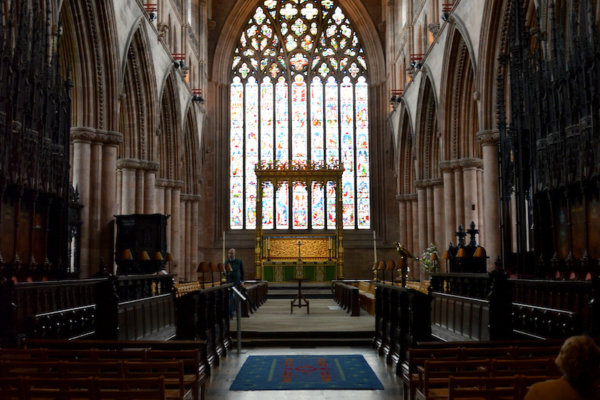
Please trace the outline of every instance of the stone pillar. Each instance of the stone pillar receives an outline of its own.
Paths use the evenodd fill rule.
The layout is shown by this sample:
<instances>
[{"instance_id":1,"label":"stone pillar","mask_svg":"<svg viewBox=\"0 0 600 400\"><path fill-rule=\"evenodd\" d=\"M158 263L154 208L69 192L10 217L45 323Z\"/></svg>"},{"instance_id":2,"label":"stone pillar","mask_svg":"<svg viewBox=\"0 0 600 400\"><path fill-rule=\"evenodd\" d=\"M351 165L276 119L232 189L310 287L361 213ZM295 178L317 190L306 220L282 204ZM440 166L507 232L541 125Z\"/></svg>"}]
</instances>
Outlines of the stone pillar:
<instances>
[{"instance_id":1,"label":"stone pillar","mask_svg":"<svg viewBox=\"0 0 600 400\"><path fill-rule=\"evenodd\" d=\"M117 165L121 170L122 179L121 180L122 185L121 189L122 193L122 203L121 207L122 211L122 214L134 214L136 210L135 195L136 197L136 170L131 168L127 167L123 159L117 161Z\"/></svg>"},{"instance_id":2,"label":"stone pillar","mask_svg":"<svg viewBox=\"0 0 600 400\"><path fill-rule=\"evenodd\" d=\"M156 209L155 207L157 213L167 214L165 210L165 188L155 183L155 189Z\"/></svg>"},{"instance_id":3,"label":"stone pillar","mask_svg":"<svg viewBox=\"0 0 600 400\"><path fill-rule=\"evenodd\" d=\"M104 142L102 158L102 186L101 215L100 220L102 232L102 241L103 257L108 270L114 272L115 263L114 262L114 242L116 234L116 230L114 224L114 215L119 213L117 199L118 185L116 172L117 170L117 160L118 146L122 141L123 134L116 132L106 133L106 141Z\"/></svg>"},{"instance_id":4,"label":"stone pillar","mask_svg":"<svg viewBox=\"0 0 600 400\"><path fill-rule=\"evenodd\" d=\"M455 228L460 224L464 226L469 225L465 222L464 207L464 189L463 172L459 165L457 166L454 171L455 200L455 213L456 219L454 224Z\"/></svg>"},{"instance_id":5,"label":"stone pillar","mask_svg":"<svg viewBox=\"0 0 600 400\"><path fill-rule=\"evenodd\" d=\"M172 188L168 186L164 186L164 191L165 214L170 216L167 223L167 244L168 252L171 253L172 257L175 257L173 252L172 243L172 231L171 227L173 223L172 200ZM173 268L174 264L172 261L171 265L172 271L175 272ZM166 179L162 181L167 181Z\"/></svg>"},{"instance_id":6,"label":"stone pillar","mask_svg":"<svg viewBox=\"0 0 600 400\"><path fill-rule=\"evenodd\" d=\"M192 223L191 246L191 274L190 279L195 276L195 272L199 263L199 256L198 252L199 242L198 244L199 236L199 210L200 196L195 194L194 199L192 206L192 212L191 217Z\"/></svg>"},{"instance_id":7,"label":"stone pillar","mask_svg":"<svg viewBox=\"0 0 600 400\"><path fill-rule=\"evenodd\" d=\"M116 171L116 185L117 207L116 214L123 214L123 208L122 187L122 170L118 169Z\"/></svg>"},{"instance_id":8,"label":"stone pillar","mask_svg":"<svg viewBox=\"0 0 600 400\"><path fill-rule=\"evenodd\" d=\"M103 188L102 183L102 143L96 140L98 135L94 135L94 140L91 145L90 172L90 180L89 215L89 271L91 275L97 272L100 263L101 239L100 214L101 210L101 196Z\"/></svg>"},{"instance_id":9,"label":"stone pillar","mask_svg":"<svg viewBox=\"0 0 600 400\"><path fill-rule=\"evenodd\" d=\"M144 172L144 197L143 201L144 203L143 209L145 214L152 214L156 213L156 190L155 188L156 172L147 168Z\"/></svg>"},{"instance_id":10,"label":"stone pillar","mask_svg":"<svg viewBox=\"0 0 600 400\"><path fill-rule=\"evenodd\" d=\"M433 187L429 181L426 190L426 202L427 224L427 233L426 246L427 246L435 241L434 236L435 229L434 226L435 223L434 218Z\"/></svg>"},{"instance_id":11,"label":"stone pillar","mask_svg":"<svg viewBox=\"0 0 600 400\"><path fill-rule=\"evenodd\" d=\"M418 204L417 195L415 194L411 203L412 214L413 224L412 228L413 244L413 248L412 252L415 257L418 257L422 251L419 244L418 214ZM414 261L414 265L412 269L412 279L418 280L420 276L419 270L419 266L418 262Z\"/></svg>"},{"instance_id":12,"label":"stone pillar","mask_svg":"<svg viewBox=\"0 0 600 400\"><path fill-rule=\"evenodd\" d=\"M143 169L138 167L135 171L136 175L135 206L135 213L140 214L144 214L144 180L145 174Z\"/></svg>"},{"instance_id":13,"label":"stone pillar","mask_svg":"<svg viewBox=\"0 0 600 400\"><path fill-rule=\"evenodd\" d=\"M407 246L406 236L407 237L406 231L407 229L407 224L406 205L402 195L397 195L396 198L398 200L399 212L399 241L403 246Z\"/></svg>"},{"instance_id":14,"label":"stone pillar","mask_svg":"<svg viewBox=\"0 0 600 400\"><path fill-rule=\"evenodd\" d=\"M82 222L81 233L80 266L80 277L85 278L90 277L93 273L90 268L90 231L89 227L90 207L90 167L91 145L91 138L86 129L77 130L74 127L71 131L71 141L73 145L73 186L78 190L80 202L82 206L81 213L81 218Z\"/></svg>"},{"instance_id":15,"label":"stone pillar","mask_svg":"<svg viewBox=\"0 0 600 400\"><path fill-rule=\"evenodd\" d=\"M433 192L434 223L434 240L437 244L438 252L441 257L448 244L445 240L445 233L444 229L445 223L444 191L444 189L441 178L434 181ZM443 268L443 262L441 262Z\"/></svg>"},{"instance_id":16,"label":"stone pillar","mask_svg":"<svg viewBox=\"0 0 600 400\"><path fill-rule=\"evenodd\" d=\"M493 269L493 263L500 254L500 230L498 200L498 173L497 152L498 130L491 130L489 131L482 131L477 134L477 137L482 146L483 158L483 197L484 211L486 252L488 256L488 271Z\"/></svg>"},{"instance_id":17,"label":"stone pillar","mask_svg":"<svg viewBox=\"0 0 600 400\"><path fill-rule=\"evenodd\" d=\"M455 225L456 217L455 210L456 210L454 202L455 200L454 175L452 164L451 162L443 162L439 164L443 174L443 187L444 209L444 233L445 243L446 247L450 242L455 242L454 235L457 226Z\"/></svg>"},{"instance_id":18,"label":"stone pillar","mask_svg":"<svg viewBox=\"0 0 600 400\"><path fill-rule=\"evenodd\" d=\"M427 215L427 206L426 189L423 181L416 181L417 189L418 214L417 217L418 225L418 240L416 248L417 248L419 255L427 246L427 228L428 224Z\"/></svg>"},{"instance_id":19,"label":"stone pillar","mask_svg":"<svg viewBox=\"0 0 600 400\"><path fill-rule=\"evenodd\" d=\"M181 267L183 263L182 255L181 236L181 201L180 199L182 183L181 181L175 181L171 193L171 205L172 209L171 222L171 246L173 258L174 259L173 264L178 274L186 273Z\"/></svg>"},{"instance_id":20,"label":"stone pillar","mask_svg":"<svg viewBox=\"0 0 600 400\"><path fill-rule=\"evenodd\" d=\"M478 201L478 193L479 189L477 176L478 172L482 165L482 160L478 159L463 159L460 163L463 172L464 206L464 227L470 226L471 221L475 222L476 225L479 229L478 208L482 206Z\"/></svg>"},{"instance_id":21,"label":"stone pillar","mask_svg":"<svg viewBox=\"0 0 600 400\"><path fill-rule=\"evenodd\" d=\"M185 228L186 228L184 240L185 242L185 254L186 272L186 279L191 281L191 275L192 267L191 256L192 234L192 203L190 198L186 196L185 207Z\"/></svg>"}]
</instances>

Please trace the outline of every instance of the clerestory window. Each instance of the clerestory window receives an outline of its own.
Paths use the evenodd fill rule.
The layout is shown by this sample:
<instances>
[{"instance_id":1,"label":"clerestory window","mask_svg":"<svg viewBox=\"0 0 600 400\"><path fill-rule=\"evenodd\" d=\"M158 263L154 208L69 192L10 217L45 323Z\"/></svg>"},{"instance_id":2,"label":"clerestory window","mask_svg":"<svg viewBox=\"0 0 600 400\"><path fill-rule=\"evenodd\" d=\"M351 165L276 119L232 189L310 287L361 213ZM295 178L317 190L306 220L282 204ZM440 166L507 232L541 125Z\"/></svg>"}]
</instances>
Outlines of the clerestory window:
<instances>
[{"instance_id":1,"label":"clerestory window","mask_svg":"<svg viewBox=\"0 0 600 400\"><path fill-rule=\"evenodd\" d=\"M342 163L345 169L342 179L343 205L342 216L344 229L370 229L370 202L367 63L359 38L335 0L264 0L243 29L232 63L230 146L230 229L255 229L257 181L254 168L258 162L276 163L287 162L317 162L329 164ZM336 208L336 192L332 183L310 187L300 181L274 187L268 183L263 189L263 229L334 229L338 214Z\"/></svg>"}]
</instances>

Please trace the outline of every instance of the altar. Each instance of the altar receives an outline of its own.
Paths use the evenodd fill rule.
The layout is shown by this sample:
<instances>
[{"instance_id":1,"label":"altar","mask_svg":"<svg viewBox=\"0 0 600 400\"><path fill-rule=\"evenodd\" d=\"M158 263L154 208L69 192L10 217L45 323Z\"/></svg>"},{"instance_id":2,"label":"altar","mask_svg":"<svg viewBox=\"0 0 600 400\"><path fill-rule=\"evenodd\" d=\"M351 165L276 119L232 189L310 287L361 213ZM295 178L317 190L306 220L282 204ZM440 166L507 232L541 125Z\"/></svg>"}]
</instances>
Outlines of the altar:
<instances>
[{"instance_id":1,"label":"altar","mask_svg":"<svg viewBox=\"0 0 600 400\"><path fill-rule=\"evenodd\" d=\"M326 229L307 231L291 231L263 230L262 218L257 218L255 255L256 277L271 282L290 282L298 279L316 282L325 282L337 279L343 279L343 239L342 218L335 218L335 229ZM302 182L306 187L330 185L335 188L335 209L342 210L341 180L344 169L339 163L328 165L324 163L306 162L278 162L274 163L258 163L255 167L258 188L256 201L257 209L256 215L262 215L262 190L267 182L274 187L286 182L290 187L295 182Z\"/></svg>"},{"instance_id":2,"label":"altar","mask_svg":"<svg viewBox=\"0 0 600 400\"><path fill-rule=\"evenodd\" d=\"M325 282L336 279L337 254L334 248L336 239L335 234L265 234L262 239L263 255L266 257L261 257L262 273L262 279L271 282L291 282L297 279L315 282Z\"/></svg>"}]
</instances>

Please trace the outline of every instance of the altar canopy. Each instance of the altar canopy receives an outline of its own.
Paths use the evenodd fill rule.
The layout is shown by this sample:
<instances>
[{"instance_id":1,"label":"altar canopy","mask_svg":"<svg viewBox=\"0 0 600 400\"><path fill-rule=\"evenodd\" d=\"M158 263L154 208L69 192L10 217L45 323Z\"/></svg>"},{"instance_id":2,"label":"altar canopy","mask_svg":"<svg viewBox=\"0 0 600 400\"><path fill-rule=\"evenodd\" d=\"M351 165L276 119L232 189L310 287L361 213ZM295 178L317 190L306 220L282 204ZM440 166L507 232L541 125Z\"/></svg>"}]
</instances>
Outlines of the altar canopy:
<instances>
[{"instance_id":1,"label":"altar canopy","mask_svg":"<svg viewBox=\"0 0 600 400\"><path fill-rule=\"evenodd\" d=\"M301 278L310 280L323 281L343 278L343 226L342 218L335 218L335 229L317 234L296 232L292 233L265 233L263 229L263 218L257 218L255 258L256 276L265 279L283 281ZM257 215L262 215L263 201L263 194L268 190L286 185L290 187L300 186L307 187L332 187L333 193L324 190L324 201L328 202L328 196L333 198L333 211L342 209L342 176L345 169L338 163L326 164L319 162L295 162L258 163L255 168L257 180ZM294 218L302 218L293 210ZM312 201L309 194L307 201Z\"/></svg>"}]
</instances>

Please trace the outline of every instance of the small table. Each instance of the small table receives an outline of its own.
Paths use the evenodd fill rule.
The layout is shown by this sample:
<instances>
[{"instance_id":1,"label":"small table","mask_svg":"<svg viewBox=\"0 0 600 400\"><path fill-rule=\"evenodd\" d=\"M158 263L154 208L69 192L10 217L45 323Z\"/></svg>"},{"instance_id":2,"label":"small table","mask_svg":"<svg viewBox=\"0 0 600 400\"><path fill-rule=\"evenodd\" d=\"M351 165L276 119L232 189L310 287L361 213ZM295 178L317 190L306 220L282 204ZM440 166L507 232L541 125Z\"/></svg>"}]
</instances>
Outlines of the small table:
<instances>
[{"instance_id":1,"label":"small table","mask_svg":"<svg viewBox=\"0 0 600 400\"><path fill-rule=\"evenodd\" d=\"M303 278L296 278L297 281L298 279L298 294L291 302L291 312L289 313L293 313L293 308L295 307L302 308L303 306L303 300L307 309L307 314L309 314L309 302L304 296L302 293L302 289L301 284L302 280L306 280Z\"/></svg>"}]
</instances>

